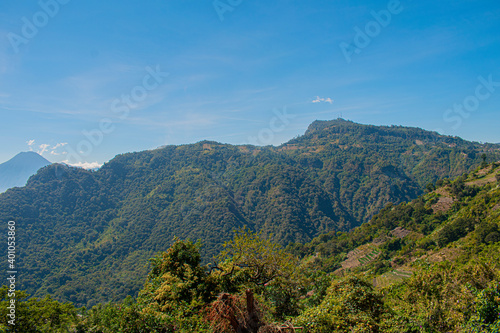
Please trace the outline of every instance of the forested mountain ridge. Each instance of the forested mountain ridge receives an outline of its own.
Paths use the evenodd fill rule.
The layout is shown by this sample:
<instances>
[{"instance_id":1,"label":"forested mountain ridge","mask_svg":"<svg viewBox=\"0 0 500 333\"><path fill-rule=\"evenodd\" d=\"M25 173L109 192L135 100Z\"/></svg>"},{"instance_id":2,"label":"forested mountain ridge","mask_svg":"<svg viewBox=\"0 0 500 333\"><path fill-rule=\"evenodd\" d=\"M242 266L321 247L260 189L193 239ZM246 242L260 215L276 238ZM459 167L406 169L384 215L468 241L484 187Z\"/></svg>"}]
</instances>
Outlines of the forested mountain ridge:
<instances>
[{"instance_id":1,"label":"forested mountain ridge","mask_svg":"<svg viewBox=\"0 0 500 333\"><path fill-rule=\"evenodd\" d=\"M147 261L154 253L167 249L175 237L203 240L202 256L206 262L221 250L221 244L232 237L232 230L245 226L268 235L273 234L274 240L283 244L309 241L314 237L330 231L346 231L365 222L389 202L396 204L416 198L428 183L444 177L455 177L478 166L483 161L500 160L499 146L495 145L474 143L413 128L368 126L340 120L313 123L304 135L278 147L237 146L205 141L189 145L169 146L154 150L119 155L95 172L58 165L47 166L30 179L26 187L9 190L0 196L0 220L14 219L17 223L22 276L20 287L35 295L53 294L58 299L71 301L78 305L89 305L123 298L138 291L148 270Z\"/></svg>"},{"instance_id":2,"label":"forested mountain ridge","mask_svg":"<svg viewBox=\"0 0 500 333\"><path fill-rule=\"evenodd\" d=\"M388 202L398 203L416 198L428 183L433 183L440 179L457 177L477 166L484 157L488 163L498 160L499 145L470 142L457 137L445 136L418 128L398 126L385 126L363 125L341 119L329 121L316 121L311 124L305 134L288 142L278 148L286 151L297 158L302 165L320 160L324 166L317 175L325 181L335 178L336 184L329 190L337 193L351 214L359 221L366 222Z\"/></svg>"},{"instance_id":3,"label":"forested mountain ridge","mask_svg":"<svg viewBox=\"0 0 500 333\"><path fill-rule=\"evenodd\" d=\"M77 309L71 304L61 304L48 296L43 299L27 299L24 292L16 292L19 318L16 324L16 332L99 332L103 333L126 332L279 332L285 331L314 333L337 332L397 333L428 332L432 333L467 332L496 333L500 328L500 162L486 164L452 181L446 178L426 187L427 193L414 200L397 205L389 204L369 222L348 232L329 232L306 244L294 243L284 249L266 236L240 228L210 265L200 265L200 244L176 239L166 252L160 252L151 259L152 267L138 296L115 303L100 304L90 309ZM7 327L8 287L0 288L0 329Z\"/></svg>"}]
</instances>

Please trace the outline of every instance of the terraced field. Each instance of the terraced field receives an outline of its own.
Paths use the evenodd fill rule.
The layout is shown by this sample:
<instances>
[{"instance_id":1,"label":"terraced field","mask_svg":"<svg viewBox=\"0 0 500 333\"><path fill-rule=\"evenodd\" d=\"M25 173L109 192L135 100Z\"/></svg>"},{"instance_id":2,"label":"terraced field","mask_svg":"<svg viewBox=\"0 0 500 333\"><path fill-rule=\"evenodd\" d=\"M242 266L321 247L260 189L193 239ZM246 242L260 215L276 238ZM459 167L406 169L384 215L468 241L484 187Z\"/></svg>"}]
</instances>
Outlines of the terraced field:
<instances>
[{"instance_id":1,"label":"terraced field","mask_svg":"<svg viewBox=\"0 0 500 333\"><path fill-rule=\"evenodd\" d=\"M377 246L373 244L368 244L361 246L350 252L347 255L348 258L342 263L342 268L338 270L350 269L367 264L373 260L381 253Z\"/></svg>"},{"instance_id":2,"label":"terraced field","mask_svg":"<svg viewBox=\"0 0 500 333\"><path fill-rule=\"evenodd\" d=\"M400 268L398 268L384 274L374 279L373 284L375 287L379 288L383 288L388 286L393 283L401 281L412 276L413 273L411 271L403 270Z\"/></svg>"}]
</instances>

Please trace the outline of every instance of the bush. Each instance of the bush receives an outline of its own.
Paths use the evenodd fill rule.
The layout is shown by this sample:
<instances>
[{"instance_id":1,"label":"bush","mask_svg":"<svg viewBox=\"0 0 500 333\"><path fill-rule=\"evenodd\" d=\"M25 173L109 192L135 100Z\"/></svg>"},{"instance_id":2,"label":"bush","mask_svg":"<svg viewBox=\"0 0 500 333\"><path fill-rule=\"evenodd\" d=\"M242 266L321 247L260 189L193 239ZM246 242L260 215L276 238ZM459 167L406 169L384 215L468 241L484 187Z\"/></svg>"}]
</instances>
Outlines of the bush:
<instances>
[{"instance_id":1,"label":"bush","mask_svg":"<svg viewBox=\"0 0 500 333\"><path fill-rule=\"evenodd\" d=\"M486 243L496 242L500 241L500 231L496 223L483 223L479 225L478 225L475 231L478 244L479 243Z\"/></svg>"},{"instance_id":2,"label":"bush","mask_svg":"<svg viewBox=\"0 0 500 333\"><path fill-rule=\"evenodd\" d=\"M381 246L381 249L389 252L393 252L401 250L402 246L403 246L403 242L401 238L395 238L397 239L390 240L385 243Z\"/></svg>"},{"instance_id":3,"label":"bush","mask_svg":"<svg viewBox=\"0 0 500 333\"><path fill-rule=\"evenodd\" d=\"M307 310L295 320L295 325L304 327L315 332L321 333L344 332L378 332L382 317L388 314L388 311L384 305L381 295L375 292L369 283L357 277L351 276L342 280L333 282L329 289L325 298L319 306Z\"/></svg>"},{"instance_id":4,"label":"bush","mask_svg":"<svg viewBox=\"0 0 500 333\"><path fill-rule=\"evenodd\" d=\"M500 284L497 282L491 282L487 288L483 290L474 290L475 297L474 304L474 313L465 327L470 332L500 332Z\"/></svg>"},{"instance_id":5,"label":"bush","mask_svg":"<svg viewBox=\"0 0 500 333\"><path fill-rule=\"evenodd\" d=\"M439 246L442 247L463 237L467 235L471 231L472 231L474 227L474 223L472 220L464 218L459 218L451 223L444 226L439 232L436 240Z\"/></svg>"},{"instance_id":6,"label":"bush","mask_svg":"<svg viewBox=\"0 0 500 333\"><path fill-rule=\"evenodd\" d=\"M500 233L496 231L495 231L488 234L485 239L485 243L495 243L500 241Z\"/></svg>"}]
</instances>

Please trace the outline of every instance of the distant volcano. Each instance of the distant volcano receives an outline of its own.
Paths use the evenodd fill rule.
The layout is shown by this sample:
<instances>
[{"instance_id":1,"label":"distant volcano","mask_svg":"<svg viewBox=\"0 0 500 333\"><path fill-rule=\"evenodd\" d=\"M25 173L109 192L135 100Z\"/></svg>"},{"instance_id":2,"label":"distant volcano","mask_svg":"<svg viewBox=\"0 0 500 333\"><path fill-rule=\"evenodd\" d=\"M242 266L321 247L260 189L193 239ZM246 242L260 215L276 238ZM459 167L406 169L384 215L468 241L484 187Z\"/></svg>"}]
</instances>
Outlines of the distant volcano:
<instances>
[{"instance_id":1,"label":"distant volcano","mask_svg":"<svg viewBox=\"0 0 500 333\"><path fill-rule=\"evenodd\" d=\"M35 152L21 152L7 162L0 164L0 193L3 192L12 187L20 187L25 185L30 176L36 173L41 168L51 164L51 162Z\"/></svg>"}]
</instances>

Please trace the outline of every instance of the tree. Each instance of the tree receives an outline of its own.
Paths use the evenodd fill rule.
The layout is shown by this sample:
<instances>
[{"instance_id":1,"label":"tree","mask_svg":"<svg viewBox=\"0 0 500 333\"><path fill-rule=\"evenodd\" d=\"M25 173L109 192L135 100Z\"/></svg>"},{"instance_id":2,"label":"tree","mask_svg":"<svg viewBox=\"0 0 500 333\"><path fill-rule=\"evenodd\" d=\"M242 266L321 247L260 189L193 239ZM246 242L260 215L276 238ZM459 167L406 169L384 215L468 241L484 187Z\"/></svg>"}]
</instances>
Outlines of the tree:
<instances>
[{"instance_id":1,"label":"tree","mask_svg":"<svg viewBox=\"0 0 500 333\"><path fill-rule=\"evenodd\" d=\"M279 278L287 279L291 277L299 262L297 258L287 252L279 245L268 239L263 238L261 234L252 233L247 228L236 231L233 240L224 243L224 249L216 259L216 264L214 268L222 272L223 276L239 277L237 279L243 282L249 282L257 286L264 286Z\"/></svg>"},{"instance_id":2,"label":"tree","mask_svg":"<svg viewBox=\"0 0 500 333\"><path fill-rule=\"evenodd\" d=\"M470 219L464 218L461 217L450 223L445 225L441 230L437 233L436 240L440 247L443 247L450 243L455 241L465 236L470 232L474 230L474 221Z\"/></svg>"},{"instance_id":3,"label":"tree","mask_svg":"<svg viewBox=\"0 0 500 333\"><path fill-rule=\"evenodd\" d=\"M6 285L0 288L0 328L3 333L7 328L11 329L7 332L20 332L24 333L35 332L67 332L71 328L75 328L78 322L77 309L70 303L61 303L53 299L48 295L42 299L36 298L27 299L30 295L23 291L16 291L14 297L16 306L15 317L15 325L8 324L10 319L7 315L11 298L8 297L9 289Z\"/></svg>"},{"instance_id":4,"label":"tree","mask_svg":"<svg viewBox=\"0 0 500 333\"><path fill-rule=\"evenodd\" d=\"M126 333L139 332L152 332L165 333L176 332L174 323L168 321L163 318L152 313L143 311L143 307L137 304L136 300L129 296L123 302L117 303L99 304L95 306L90 310L85 312L84 317L82 330L76 332L92 332L107 333L122 332Z\"/></svg>"},{"instance_id":5,"label":"tree","mask_svg":"<svg viewBox=\"0 0 500 333\"><path fill-rule=\"evenodd\" d=\"M298 258L285 251L281 246L264 237L260 234L252 233L247 228L236 231L233 240L224 243L224 249L216 259L216 264L213 268L214 274L220 282L221 288L227 292L240 292L246 289L254 290L272 304L275 317L281 320L286 316L298 314L298 299L304 291L303 273Z\"/></svg>"},{"instance_id":6,"label":"tree","mask_svg":"<svg viewBox=\"0 0 500 333\"><path fill-rule=\"evenodd\" d=\"M298 325L306 327L314 332L326 333L339 332L379 332L382 319L384 315L388 315L389 311L384 305L382 296L375 292L371 284L355 276L351 276L344 279L332 282L325 298L319 306L306 310L302 315L295 319L294 323Z\"/></svg>"},{"instance_id":7,"label":"tree","mask_svg":"<svg viewBox=\"0 0 500 333\"><path fill-rule=\"evenodd\" d=\"M478 244L479 243L488 243L492 242L492 243L500 241L500 234L499 236L500 231L497 224L493 223L489 222L491 223L482 223L477 226L475 230L476 235Z\"/></svg>"},{"instance_id":8,"label":"tree","mask_svg":"<svg viewBox=\"0 0 500 333\"><path fill-rule=\"evenodd\" d=\"M207 268L200 265L201 260L199 250L201 244L198 242L193 244L190 240L182 241L176 238L174 244L165 252L160 253L150 260L152 268L144 287L139 296L139 301L154 311L176 315L183 317L188 316L199 311L203 305L209 302L215 297L216 287L208 273Z\"/></svg>"},{"instance_id":9,"label":"tree","mask_svg":"<svg viewBox=\"0 0 500 333\"><path fill-rule=\"evenodd\" d=\"M487 165L486 158L487 160L487 156L484 152L481 156L482 160L481 165L482 168L485 168Z\"/></svg>"},{"instance_id":10,"label":"tree","mask_svg":"<svg viewBox=\"0 0 500 333\"><path fill-rule=\"evenodd\" d=\"M496 332L500 331L500 285L495 281L491 281L485 289L481 290L474 289L473 291L475 298L473 305L474 305L474 312L466 326L467 329L472 332Z\"/></svg>"}]
</instances>

